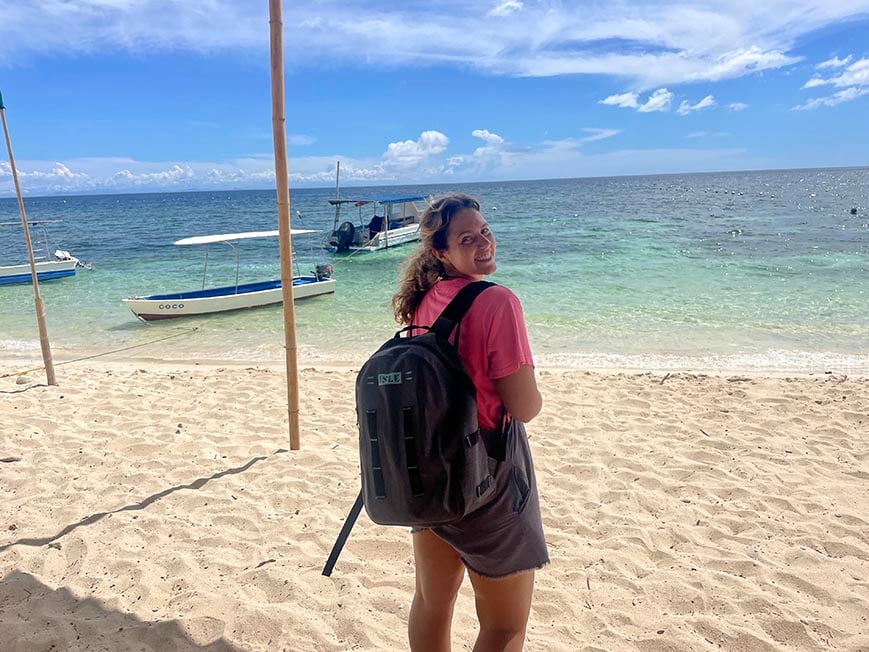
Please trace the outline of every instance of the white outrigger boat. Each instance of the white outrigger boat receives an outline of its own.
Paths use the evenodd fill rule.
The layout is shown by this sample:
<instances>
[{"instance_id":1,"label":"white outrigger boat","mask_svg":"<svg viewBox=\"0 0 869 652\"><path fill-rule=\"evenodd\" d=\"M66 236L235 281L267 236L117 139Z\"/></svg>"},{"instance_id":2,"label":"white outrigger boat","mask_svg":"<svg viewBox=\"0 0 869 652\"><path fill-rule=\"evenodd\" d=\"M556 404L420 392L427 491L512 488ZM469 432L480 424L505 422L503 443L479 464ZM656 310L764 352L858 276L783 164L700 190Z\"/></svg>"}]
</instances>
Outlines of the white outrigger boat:
<instances>
[{"instance_id":1,"label":"white outrigger boat","mask_svg":"<svg viewBox=\"0 0 869 652\"><path fill-rule=\"evenodd\" d=\"M46 281L75 275L78 267L90 267L66 251L57 249L50 259L44 252L35 262L38 282ZM32 274L29 262L15 265L0 265L0 285L32 282ZM58 222L60 220L41 220L28 222L28 225L41 227L43 234L43 248L48 251L48 241L44 225ZM0 226L14 226L21 227L21 222L3 222Z\"/></svg>"},{"instance_id":2,"label":"white outrigger boat","mask_svg":"<svg viewBox=\"0 0 869 652\"><path fill-rule=\"evenodd\" d=\"M40 261L35 263L38 281L46 281L75 275L79 263L78 259L71 257L67 259L60 259L49 261ZM0 266L0 284L32 283L32 275L30 263L17 265L7 266ZM69 253L58 250L58 253Z\"/></svg>"},{"instance_id":3,"label":"white outrigger boat","mask_svg":"<svg viewBox=\"0 0 869 652\"><path fill-rule=\"evenodd\" d=\"M337 198L328 200L335 208L335 214L333 228L326 240L327 247L337 252L369 252L420 240L419 228L422 211L414 202L423 201L427 198L421 195L406 196L352 199ZM359 208L359 224L348 221L340 222L340 207L352 204ZM370 219L363 218L362 207L372 206L374 214Z\"/></svg>"},{"instance_id":4,"label":"white outrigger boat","mask_svg":"<svg viewBox=\"0 0 869 652\"><path fill-rule=\"evenodd\" d=\"M277 230L190 237L176 241L174 245L206 245L205 269L203 273L203 288L199 290L131 297L121 300L142 321L150 321L203 315L272 305L282 303L282 284L280 279L238 284L239 269L238 250L234 243L244 239L280 236ZM214 288L205 288L208 259L207 244L224 243L236 249L236 284ZM292 280L294 300L335 292L335 280L331 278L331 264L316 265L316 271L309 275L295 275ZM317 233L312 230L292 229L291 235Z\"/></svg>"}]
</instances>

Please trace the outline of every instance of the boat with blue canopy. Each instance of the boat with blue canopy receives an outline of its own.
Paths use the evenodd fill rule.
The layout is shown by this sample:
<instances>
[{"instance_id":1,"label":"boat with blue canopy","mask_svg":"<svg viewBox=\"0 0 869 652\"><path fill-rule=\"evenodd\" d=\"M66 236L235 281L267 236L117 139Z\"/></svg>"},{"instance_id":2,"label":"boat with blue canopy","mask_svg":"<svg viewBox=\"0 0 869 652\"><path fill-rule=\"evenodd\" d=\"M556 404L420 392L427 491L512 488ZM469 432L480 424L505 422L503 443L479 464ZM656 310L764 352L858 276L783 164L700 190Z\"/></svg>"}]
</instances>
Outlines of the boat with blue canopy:
<instances>
[{"instance_id":1,"label":"boat with blue canopy","mask_svg":"<svg viewBox=\"0 0 869 652\"><path fill-rule=\"evenodd\" d=\"M426 201L425 195L406 195L400 196L341 198L330 199L329 203L335 208L333 227L326 240L326 247L336 252L371 252L420 240L419 226L423 210L414 202ZM359 209L358 221L341 221L340 215L342 207L351 205Z\"/></svg>"}]
</instances>

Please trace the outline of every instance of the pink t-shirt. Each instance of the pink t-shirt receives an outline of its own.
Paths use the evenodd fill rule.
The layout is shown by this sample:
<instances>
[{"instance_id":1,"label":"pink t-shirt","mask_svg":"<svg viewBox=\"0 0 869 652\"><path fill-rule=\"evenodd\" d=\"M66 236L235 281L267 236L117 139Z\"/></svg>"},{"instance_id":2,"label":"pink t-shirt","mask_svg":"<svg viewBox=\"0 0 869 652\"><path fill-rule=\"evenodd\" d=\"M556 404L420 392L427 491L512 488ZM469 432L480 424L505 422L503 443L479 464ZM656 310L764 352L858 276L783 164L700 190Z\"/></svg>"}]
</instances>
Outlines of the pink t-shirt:
<instances>
[{"instance_id":1,"label":"pink t-shirt","mask_svg":"<svg viewBox=\"0 0 869 652\"><path fill-rule=\"evenodd\" d=\"M521 305L514 293L503 286L494 286L487 289L478 296L462 320L460 330L459 353L477 390L478 420L481 427L490 430L495 429L500 416L501 402L492 380L508 376L515 372L523 365L534 366ZM426 293L415 314L413 324L431 326L447 305L470 280L466 279L446 279L440 281Z\"/></svg>"}]
</instances>

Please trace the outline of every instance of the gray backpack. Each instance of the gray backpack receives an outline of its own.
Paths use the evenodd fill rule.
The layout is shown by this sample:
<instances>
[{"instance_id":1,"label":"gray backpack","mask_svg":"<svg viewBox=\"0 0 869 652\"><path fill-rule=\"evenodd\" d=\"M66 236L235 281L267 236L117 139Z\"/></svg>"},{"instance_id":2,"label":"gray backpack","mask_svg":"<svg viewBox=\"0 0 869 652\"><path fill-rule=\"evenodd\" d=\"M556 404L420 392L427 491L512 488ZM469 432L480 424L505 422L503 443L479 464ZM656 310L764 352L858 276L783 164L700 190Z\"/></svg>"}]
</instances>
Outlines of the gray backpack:
<instances>
[{"instance_id":1,"label":"gray backpack","mask_svg":"<svg viewBox=\"0 0 869 652\"><path fill-rule=\"evenodd\" d=\"M329 576L363 504L372 522L385 525L431 527L456 521L488 502L494 493L495 484L489 470L489 458L477 421L476 391L457 351L461 320L476 297L494 283L478 281L463 287L431 327L408 326L382 345L362 366L356 380L356 396L362 488L338 538L322 574ZM416 336L401 336L407 332L424 328L428 331ZM449 341L455 331L454 344Z\"/></svg>"}]
</instances>

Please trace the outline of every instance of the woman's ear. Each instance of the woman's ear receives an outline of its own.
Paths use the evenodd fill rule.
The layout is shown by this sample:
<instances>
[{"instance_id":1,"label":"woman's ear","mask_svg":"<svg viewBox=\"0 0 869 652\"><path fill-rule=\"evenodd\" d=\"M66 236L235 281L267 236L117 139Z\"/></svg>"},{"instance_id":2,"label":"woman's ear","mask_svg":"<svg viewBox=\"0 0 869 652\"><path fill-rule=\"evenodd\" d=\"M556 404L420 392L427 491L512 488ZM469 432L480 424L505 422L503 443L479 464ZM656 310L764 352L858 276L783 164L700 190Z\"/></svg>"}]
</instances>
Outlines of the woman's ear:
<instances>
[{"instance_id":1,"label":"woman's ear","mask_svg":"<svg viewBox=\"0 0 869 652\"><path fill-rule=\"evenodd\" d=\"M442 262L444 261L445 253L444 251L439 250L435 248L432 248L431 251L434 257L438 260Z\"/></svg>"}]
</instances>

